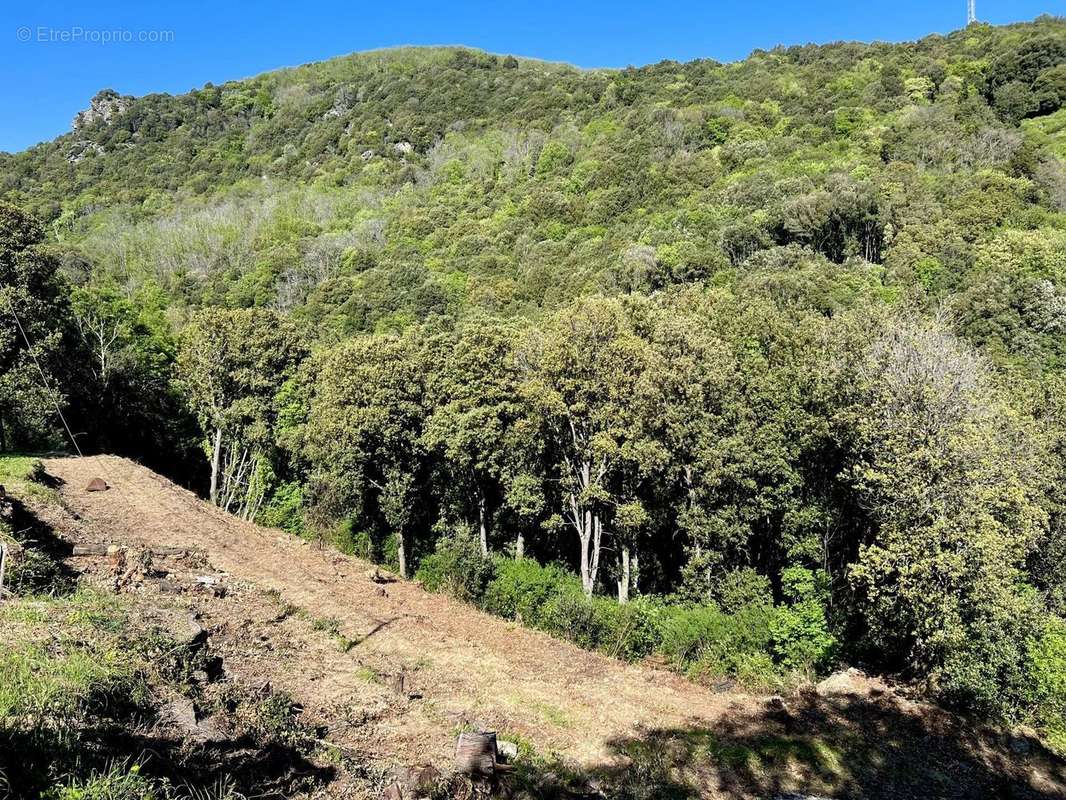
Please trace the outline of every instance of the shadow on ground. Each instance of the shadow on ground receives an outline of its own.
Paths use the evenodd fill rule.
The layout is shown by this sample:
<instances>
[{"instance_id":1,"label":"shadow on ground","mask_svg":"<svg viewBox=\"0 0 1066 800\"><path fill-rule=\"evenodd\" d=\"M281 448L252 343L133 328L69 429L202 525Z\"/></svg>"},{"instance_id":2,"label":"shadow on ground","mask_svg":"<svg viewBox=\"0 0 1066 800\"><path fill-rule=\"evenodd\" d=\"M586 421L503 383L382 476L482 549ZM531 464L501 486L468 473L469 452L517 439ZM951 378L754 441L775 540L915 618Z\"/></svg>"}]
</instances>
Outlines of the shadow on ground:
<instances>
[{"instance_id":1,"label":"shadow on ground","mask_svg":"<svg viewBox=\"0 0 1066 800\"><path fill-rule=\"evenodd\" d=\"M35 800L54 785L55 774L69 771L70 765L76 765L76 772L82 776L106 772L116 766L140 765L141 775L167 780L184 795L207 798L219 795L219 787L225 787L237 796L279 800L314 790L329 783L336 774L336 768L316 766L296 748L277 741L261 741L247 735L219 742L197 743L139 733L113 721L83 730L68 738L54 731L21 731L0 729L0 775L5 777L6 786L0 784L0 798L7 800Z\"/></svg>"},{"instance_id":2,"label":"shadow on ground","mask_svg":"<svg viewBox=\"0 0 1066 800\"><path fill-rule=\"evenodd\" d=\"M4 521L8 524L18 548L11 556L9 568L6 572L4 585L6 589L16 594L42 594L63 595L73 591L77 583L77 573L63 561L71 552L71 545L59 537L51 526L29 510L21 501L9 495L3 495Z\"/></svg>"},{"instance_id":3,"label":"shadow on ground","mask_svg":"<svg viewBox=\"0 0 1066 800\"><path fill-rule=\"evenodd\" d=\"M686 800L690 798L791 798L807 796L861 800L961 800L1066 798L1066 763L1031 738L1012 736L1001 730L974 726L944 711L891 696L822 698L812 694L787 700L784 709L741 710L712 727L646 730L641 735L609 742L614 757L607 764L578 773L557 762L518 769L513 780L536 796L548 798L607 797L623 800Z\"/></svg>"}]
</instances>

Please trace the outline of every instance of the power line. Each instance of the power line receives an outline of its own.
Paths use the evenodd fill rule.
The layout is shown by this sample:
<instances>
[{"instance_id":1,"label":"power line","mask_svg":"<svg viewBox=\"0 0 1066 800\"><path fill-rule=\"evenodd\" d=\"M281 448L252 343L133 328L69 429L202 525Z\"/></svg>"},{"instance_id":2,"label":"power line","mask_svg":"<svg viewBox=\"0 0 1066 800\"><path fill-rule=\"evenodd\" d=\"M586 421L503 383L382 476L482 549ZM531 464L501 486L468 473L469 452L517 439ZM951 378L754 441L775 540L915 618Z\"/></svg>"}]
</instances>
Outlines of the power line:
<instances>
[{"instance_id":1,"label":"power line","mask_svg":"<svg viewBox=\"0 0 1066 800\"><path fill-rule=\"evenodd\" d=\"M15 321L30 356L39 372L44 388L50 395L58 415L79 457L83 456L82 452L61 409L57 393L50 386L45 373L33 349L32 345L19 317L15 311L14 302L8 297L8 309Z\"/></svg>"}]
</instances>

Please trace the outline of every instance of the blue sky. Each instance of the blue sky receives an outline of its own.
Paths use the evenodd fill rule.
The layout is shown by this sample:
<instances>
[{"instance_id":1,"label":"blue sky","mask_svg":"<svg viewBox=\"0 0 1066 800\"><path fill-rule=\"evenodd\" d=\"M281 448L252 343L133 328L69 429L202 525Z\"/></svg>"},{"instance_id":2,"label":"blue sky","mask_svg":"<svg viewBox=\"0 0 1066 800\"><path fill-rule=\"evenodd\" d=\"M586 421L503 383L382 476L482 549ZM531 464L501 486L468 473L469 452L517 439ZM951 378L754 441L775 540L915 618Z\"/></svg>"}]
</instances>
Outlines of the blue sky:
<instances>
[{"instance_id":1,"label":"blue sky","mask_svg":"<svg viewBox=\"0 0 1066 800\"><path fill-rule=\"evenodd\" d=\"M263 2L244 4L190 2L80 2L6 3L0 11L0 93L0 150L16 151L68 131L71 119L99 89L109 87L125 94L180 93L196 87L361 50L404 44L465 44L493 51L563 61L586 67L640 65L668 58L685 61L699 56L734 61L756 48L785 44L847 40L906 40L963 26L966 0L811 0L789 3L778 0L658 0L654 2L525 0L462 2L403 0L396 2ZM978 18L995 24L1030 19L1042 13L1066 14L1066 0L977 0Z\"/></svg>"}]
</instances>

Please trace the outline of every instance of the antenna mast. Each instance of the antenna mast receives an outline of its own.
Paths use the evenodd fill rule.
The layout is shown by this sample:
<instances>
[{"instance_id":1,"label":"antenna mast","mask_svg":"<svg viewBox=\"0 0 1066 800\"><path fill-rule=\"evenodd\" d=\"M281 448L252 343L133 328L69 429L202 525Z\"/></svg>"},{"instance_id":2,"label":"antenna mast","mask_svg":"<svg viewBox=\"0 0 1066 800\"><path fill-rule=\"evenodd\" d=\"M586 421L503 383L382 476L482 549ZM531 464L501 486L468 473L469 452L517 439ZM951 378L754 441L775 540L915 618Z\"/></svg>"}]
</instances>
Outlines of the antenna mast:
<instances>
[{"instance_id":1,"label":"antenna mast","mask_svg":"<svg viewBox=\"0 0 1066 800\"><path fill-rule=\"evenodd\" d=\"M975 0L968 0L967 25L973 24L977 21L975 7Z\"/></svg>"}]
</instances>

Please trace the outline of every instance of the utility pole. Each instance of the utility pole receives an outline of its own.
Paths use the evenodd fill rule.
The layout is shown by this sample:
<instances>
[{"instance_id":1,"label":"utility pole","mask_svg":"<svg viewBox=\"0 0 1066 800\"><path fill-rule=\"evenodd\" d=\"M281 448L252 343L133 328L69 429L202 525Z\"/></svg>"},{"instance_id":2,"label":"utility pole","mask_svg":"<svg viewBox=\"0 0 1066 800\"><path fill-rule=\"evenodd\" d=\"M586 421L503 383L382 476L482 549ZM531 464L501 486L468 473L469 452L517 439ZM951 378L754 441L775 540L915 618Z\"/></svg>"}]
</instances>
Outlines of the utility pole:
<instances>
[{"instance_id":1,"label":"utility pole","mask_svg":"<svg viewBox=\"0 0 1066 800\"><path fill-rule=\"evenodd\" d=\"M973 24L977 21L975 7L975 0L968 0L967 25Z\"/></svg>"}]
</instances>

